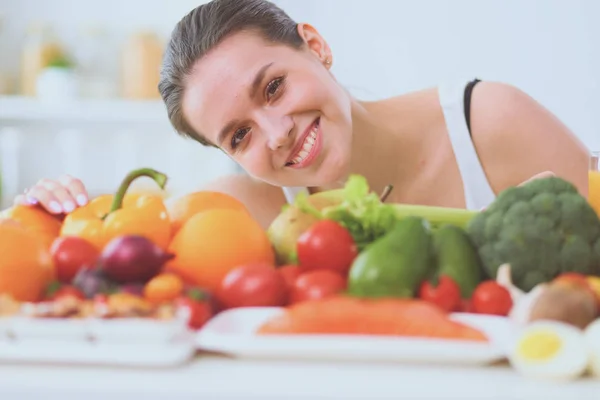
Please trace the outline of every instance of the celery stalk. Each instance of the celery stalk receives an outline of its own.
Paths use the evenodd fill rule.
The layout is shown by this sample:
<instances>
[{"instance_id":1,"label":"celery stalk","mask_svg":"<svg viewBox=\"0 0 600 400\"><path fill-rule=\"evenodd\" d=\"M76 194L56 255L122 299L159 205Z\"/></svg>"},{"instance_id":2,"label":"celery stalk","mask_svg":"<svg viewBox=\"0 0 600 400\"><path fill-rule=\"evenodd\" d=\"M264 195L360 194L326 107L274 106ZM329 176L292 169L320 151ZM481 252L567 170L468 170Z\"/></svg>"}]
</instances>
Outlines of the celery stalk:
<instances>
[{"instance_id":1,"label":"celery stalk","mask_svg":"<svg viewBox=\"0 0 600 400\"><path fill-rule=\"evenodd\" d=\"M455 225L461 228L465 229L470 221L478 214L478 212L464 209L429 206L402 204L398 204L394 203L390 205L395 209L395 215L399 218L414 216L422 217L428 221L434 229L440 226L447 224Z\"/></svg>"}]
</instances>

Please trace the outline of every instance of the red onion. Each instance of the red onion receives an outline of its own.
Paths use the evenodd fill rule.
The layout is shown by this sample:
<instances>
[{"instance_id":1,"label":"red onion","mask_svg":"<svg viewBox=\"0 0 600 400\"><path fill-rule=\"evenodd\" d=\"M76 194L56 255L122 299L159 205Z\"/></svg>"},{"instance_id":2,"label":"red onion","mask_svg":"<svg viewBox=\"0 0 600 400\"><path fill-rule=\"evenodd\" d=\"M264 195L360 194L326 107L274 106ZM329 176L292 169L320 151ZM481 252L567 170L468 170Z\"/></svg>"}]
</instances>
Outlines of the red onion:
<instances>
[{"instance_id":1,"label":"red onion","mask_svg":"<svg viewBox=\"0 0 600 400\"><path fill-rule=\"evenodd\" d=\"M126 235L112 239L104 248L99 258L99 267L109 279L119 284L138 283L145 283L159 273L166 262L175 257L175 255L164 251L150 240L142 236L136 235Z\"/></svg>"}]
</instances>

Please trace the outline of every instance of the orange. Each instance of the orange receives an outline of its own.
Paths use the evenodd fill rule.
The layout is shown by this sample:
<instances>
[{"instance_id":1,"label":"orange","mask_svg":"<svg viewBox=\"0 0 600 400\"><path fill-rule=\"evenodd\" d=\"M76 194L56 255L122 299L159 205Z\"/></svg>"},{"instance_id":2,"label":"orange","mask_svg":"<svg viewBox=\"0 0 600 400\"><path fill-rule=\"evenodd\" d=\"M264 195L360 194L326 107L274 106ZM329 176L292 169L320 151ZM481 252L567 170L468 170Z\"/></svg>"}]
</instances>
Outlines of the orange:
<instances>
[{"instance_id":1,"label":"orange","mask_svg":"<svg viewBox=\"0 0 600 400\"><path fill-rule=\"evenodd\" d=\"M61 227L62 222L52 215L37 207L21 205L16 205L4 210L0 213L0 217L11 219L19 223L27 229L30 230L40 236L48 249L56 237L58 237Z\"/></svg>"},{"instance_id":2,"label":"orange","mask_svg":"<svg viewBox=\"0 0 600 400\"><path fill-rule=\"evenodd\" d=\"M197 213L212 209L234 209L249 212L242 202L231 196L220 192L206 191L200 191L185 195L170 202L168 206L168 210L172 228L172 236L176 233L186 221Z\"/></svg>"},{"instance_id":3,"label":"orange","mask_svg":"<svg viewBox=\"0 0 600 400\"><path fill-rule=\"evenodd\" d=\"M252 218L250 214L245 211L237 209L213 209L196 214L186 221L170 243L169 251L175 254L175 258L167 263L166 269L182 276L184 280L192 284L214 292L219 286L225 275L234 268L248 263L266 263L274 265L275 257L271 244L266 233L257 221Z\"/></svg>"},{"instance_id":4,"label":"orange","mask_svg":"<svg viewBox=\"0 0 600 400\"><path fill-rule=\"evenodd\" d=\"M11 295L15 300L31 302L38 301L42 296L44 291L54 278L54 271L52 259L48 248L38 235L25 227L7 221L0 223L0 268L0 294Z\"/></svg>"}]
</instances>

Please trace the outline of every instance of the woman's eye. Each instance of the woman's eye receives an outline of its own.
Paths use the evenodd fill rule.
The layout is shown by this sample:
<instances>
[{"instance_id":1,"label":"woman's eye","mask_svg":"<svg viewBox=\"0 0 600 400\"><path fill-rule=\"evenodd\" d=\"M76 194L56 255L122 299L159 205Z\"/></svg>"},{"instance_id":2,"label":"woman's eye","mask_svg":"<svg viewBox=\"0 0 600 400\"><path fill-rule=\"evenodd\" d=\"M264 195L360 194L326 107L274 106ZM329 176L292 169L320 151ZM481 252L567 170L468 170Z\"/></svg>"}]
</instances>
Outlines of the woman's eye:
<instances>
[{"instance_id":1,"label":"woman's eye","mask_svg":"<svg viewBox=\"0 0 600 400\"><path fill-rule=\"evenodd\" d=\"M280 88L283 83L284 79L285 78L281 77L275 79L268 83L268 84L266 88L266 96L269 100L272 96L276 95Z\"/></svg>"},{"instance_id":2,"label":"woman's eye","mask_svg":"<svg viewBox=\"0 0 600 400\"><path fill-rule=\"evenodd\" d=\"M244 129L240 129L236 130L232 137L231 142L231 148L234 149L241 143L250 129L248 128L242 128Z\"/></svg>"}]
</instances>

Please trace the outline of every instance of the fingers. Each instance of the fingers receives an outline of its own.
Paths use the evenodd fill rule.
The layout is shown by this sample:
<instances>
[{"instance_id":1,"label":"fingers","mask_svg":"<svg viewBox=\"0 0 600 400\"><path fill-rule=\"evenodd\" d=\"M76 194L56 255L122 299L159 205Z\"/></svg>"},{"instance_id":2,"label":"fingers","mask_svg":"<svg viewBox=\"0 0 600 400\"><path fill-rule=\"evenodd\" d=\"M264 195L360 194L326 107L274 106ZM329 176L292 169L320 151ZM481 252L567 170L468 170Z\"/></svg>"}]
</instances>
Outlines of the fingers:
<instances>
[{"instance_id":1,"label":"fingers","mask_svg":"<svg viewBox=\"0 0 600 400\"><path fill-rule=\"evenodd\" d=\"M65 212L62 203L66 203L67 208L71 208L70 211L74 208L73 200L69 201L68 193L65 189L60 187L57 183L49 180L42 180L28 191L26 197L32 198L38 201L40 205L50 212L55 214L59 214Z\"/></svg>"},{"instance_id":2,"label":"fingers","mask_svg":"<svg viewBox=\"0 0 600 400\"><path fill-rule=\"evenodd\" d=\"M537 179L541 179L555 176L555 174L553 172L549 171L545 171L540 173L539 173L530 178L519 185L520 186L524 185L532 181Z\"/></svg>"},{"instance_id":3,"label":"fingers","mask_svg":"<svg viewBox=\"0 0 600 400\"><path fill-rule=\"evenodd\" d=\"M71 196L75 201L77 205L82 206L88 203L89 197L84 185L80 180L73 177L69 175L62 175L58 181L67 189Z\"/></svg>"},{"instance_id":4,"label":"fingers","mask_svg":"<svg viewBox=\"0 0 600 400\"><path fill-rule=\"evenodd\" d=\"M76 207L86 205L89 199L86 189L81 181L68 175L63 175L56 181L45 179L41 180L24 194L16 196L14 200L14 204L31 205L39 205L51 213L55 214L68 213L74 210Z\"/></svg>"}]
</instances>

